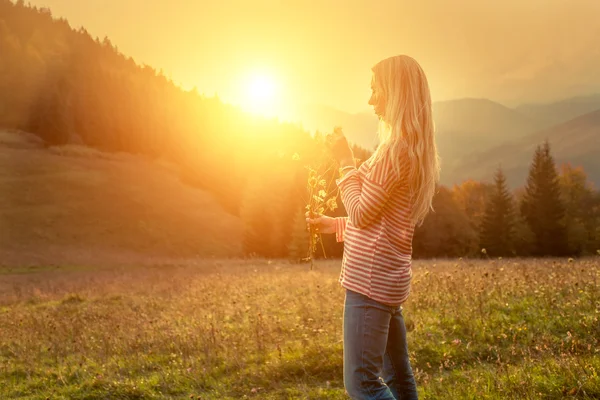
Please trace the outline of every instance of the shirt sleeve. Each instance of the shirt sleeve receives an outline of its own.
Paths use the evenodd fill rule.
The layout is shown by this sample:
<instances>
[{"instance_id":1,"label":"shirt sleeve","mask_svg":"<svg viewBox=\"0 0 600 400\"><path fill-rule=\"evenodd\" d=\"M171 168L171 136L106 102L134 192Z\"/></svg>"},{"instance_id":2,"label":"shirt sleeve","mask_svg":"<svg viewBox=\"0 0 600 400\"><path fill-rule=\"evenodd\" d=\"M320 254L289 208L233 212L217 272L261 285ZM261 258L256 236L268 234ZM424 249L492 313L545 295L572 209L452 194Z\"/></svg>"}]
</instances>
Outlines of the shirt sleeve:
<instances>
[{"instance_id":1,"label":"shirt sleeve","mask_svg":"<svg viewBox=\"0 0 600 400\"><path fill-rule=\"evenodd\" d=\"M392 167L391 159L385 155L373 164L371 168L362 181L357 169L349 171L344 177L337 180L336 182L341 192L342 201L348 214L348 218L352 225L360 229L366 228L369 225L377 218L388 201L392 192L396 187L398 181Z\"/></svg>"},{"instance_id":2,"label":"shirt sleeve","mask_svg":"<svg viewBox=\"0 0 600 400\"><path fill-rule=\"evenodd\" d=\"M337 217L336 219L335 217L336 241L339 242L343 242L347 223L348 217Z\"/></svg>"}]
</instances>

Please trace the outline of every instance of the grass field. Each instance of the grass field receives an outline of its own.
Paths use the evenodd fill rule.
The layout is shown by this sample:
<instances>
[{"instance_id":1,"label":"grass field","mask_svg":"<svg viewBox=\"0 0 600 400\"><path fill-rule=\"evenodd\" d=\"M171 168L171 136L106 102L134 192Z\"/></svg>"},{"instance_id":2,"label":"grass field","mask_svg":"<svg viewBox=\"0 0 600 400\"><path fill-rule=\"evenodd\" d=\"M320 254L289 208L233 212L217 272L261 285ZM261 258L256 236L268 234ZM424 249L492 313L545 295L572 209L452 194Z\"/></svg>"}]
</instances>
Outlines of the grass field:
<instances>
[{"instance_id":1,"label":"grass field","mask_svg":"<svg viewBox=\"0 0 600 400\"><path fill-rule=\"evenodd\" d=\"M274 261L192 261L130 268L20 267L0 269L0 399L343 399L341 330L343 293L337 282L340 261L320 261L312 273L307 266ZM422 399L557 399L561 398L600 399L600 258L579 260L416 261L412 295L405 306L411 354Z\"/></svg>"},{"instance_id":2,"label":"grass field","mask_svg":"<svg viewBox=\"0 0 600 400\"><path fill-rule=\"evenodd\" d=\"M8 132L0 130L0 266L9 266L22 263L39 265L50 260L56 264L112 265L128 263L132 264L161 257L229 257L241 254L243 225L240 219L227 213L210 193L190 186L182 182L175 167L163 162L136 155L102 153L96 150L80 146L66 146L43 149L35 136L23 133Z\"/></svg>"}]
</instances>

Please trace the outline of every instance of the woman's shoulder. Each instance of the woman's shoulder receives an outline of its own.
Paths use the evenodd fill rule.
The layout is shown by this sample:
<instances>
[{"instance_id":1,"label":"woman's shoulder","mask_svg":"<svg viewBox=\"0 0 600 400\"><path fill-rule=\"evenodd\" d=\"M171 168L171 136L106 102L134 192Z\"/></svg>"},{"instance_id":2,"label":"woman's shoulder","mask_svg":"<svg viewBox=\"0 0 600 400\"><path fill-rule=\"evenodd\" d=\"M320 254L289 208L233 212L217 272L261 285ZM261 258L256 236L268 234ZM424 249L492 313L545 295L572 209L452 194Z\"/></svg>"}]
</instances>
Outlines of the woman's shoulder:
<instances>
[{"instance_id":1,"label":"woman's shoulder","mask_svg":"<svg viewBox=\"0 0 600 400\"><path fill-rule=\"evenodd\" d=\"M374 173L379 176L381 181L391 181L395 183L399 183L405 180L406 173L410 166L409 154L407 146L399 145L394 148L388 147L386 149L382 149L372 161L371 164L371 171L379 171Z\"/></svg>"}]
</instances>

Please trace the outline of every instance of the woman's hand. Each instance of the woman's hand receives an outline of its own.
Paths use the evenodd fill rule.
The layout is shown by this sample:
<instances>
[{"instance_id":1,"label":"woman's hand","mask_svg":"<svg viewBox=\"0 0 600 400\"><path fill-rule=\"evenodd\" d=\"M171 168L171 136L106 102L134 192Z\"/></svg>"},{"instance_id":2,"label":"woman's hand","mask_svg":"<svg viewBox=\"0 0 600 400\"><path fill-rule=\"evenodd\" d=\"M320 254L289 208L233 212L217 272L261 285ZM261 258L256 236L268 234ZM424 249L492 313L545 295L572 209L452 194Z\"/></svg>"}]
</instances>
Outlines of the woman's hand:
<instances>
[{"instance_id":1,"label":"woman's hand","mask_svg":"<svg viewBox=\"0 0 600 400\"><path fill-rule=\"evenodd\" d=\"M330 217L326 216L321 216L314 218L310 218L308 211L305 215L307 224L312 225L315 229L317 233L321 233L330 234L336 232L336 223L335 218Z\"/></svg>"},{"instance_id":2,"label":"woman's hand","mask_svg":"<svg viewBox=\"0 0 600 400\"><path fill-rule=\"evenodd\" d=\"M327 137L327 143L332 153L334 158L337 160L341 167L350 166L355 166L354 156L349 144L340 127L335 127L333 133Z\"/></svg>"}]
</instances>

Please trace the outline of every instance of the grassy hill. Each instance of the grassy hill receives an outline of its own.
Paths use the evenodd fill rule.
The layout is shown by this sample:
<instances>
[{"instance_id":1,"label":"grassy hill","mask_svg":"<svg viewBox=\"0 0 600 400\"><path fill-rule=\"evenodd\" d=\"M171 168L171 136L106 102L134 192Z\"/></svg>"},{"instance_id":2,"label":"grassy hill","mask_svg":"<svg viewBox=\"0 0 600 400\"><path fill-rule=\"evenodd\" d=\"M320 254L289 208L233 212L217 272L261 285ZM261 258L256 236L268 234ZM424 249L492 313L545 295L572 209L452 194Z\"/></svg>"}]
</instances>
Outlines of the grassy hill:
<instances>
[{"instance_id":1,"label":"grassy hill","mask_svg":"<svg viewBox=\"0 0 600 400\"><path fill-rule=\"evenodd\" d=\"M139 156L121 154L109 155L85 147L73 146L44 148L39 139L32 135L3 131L0 135L0 265L63 263L97 264L138 262L142 259L159 259L163 257L236 256L240 254L242 229L240 219L226 213L212 196L203 191L187 186L181 182L174 167Z\"/></svg>"},{"instance_id":2,"label":"grassy hill","mask_svg":"<svg viewBox=\"0 0 600 400\"><path fill-rule=\"evenodd\" d=\"M507 176L508 181L511 186L518 186L524 184L535 147L547 139L550 143L555 160L558 164L569 162L573 165L583 166L589 178L596 186L600 186L600 123L600 110L597 110L553 127L549 129L545 129L510 143L477 153L463 159L459 166L449 173L453 176L467 178L490 180L496 167L501 164Z\"/></svg>"}]
</instances>

